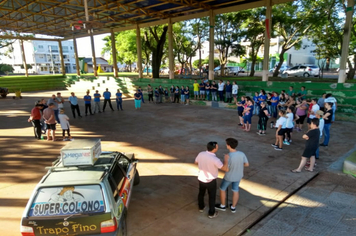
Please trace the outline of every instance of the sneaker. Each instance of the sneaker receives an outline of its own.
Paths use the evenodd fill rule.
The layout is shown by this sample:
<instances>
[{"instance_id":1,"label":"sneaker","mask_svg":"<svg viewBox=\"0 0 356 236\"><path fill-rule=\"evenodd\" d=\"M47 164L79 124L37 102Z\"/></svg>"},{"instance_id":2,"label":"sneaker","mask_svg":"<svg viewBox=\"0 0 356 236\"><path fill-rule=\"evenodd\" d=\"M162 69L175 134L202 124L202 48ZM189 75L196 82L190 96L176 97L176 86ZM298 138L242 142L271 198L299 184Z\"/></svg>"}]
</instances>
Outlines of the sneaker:
<instances>
[{"instance_id":1,"label":"sneaker","mask_svg":"<svg viewBox=\"0 0 356 236\"><path fill-rule=\"evenodd\" d=\"M208 215L208 218L212 219L217 217L218 216L218 212L215 212L214 215Z\"/></svg>"},{"instance_id":2,"label":"sneaker","mask_svg":"<svg viewBox=\"0 0 356 236\"><path fill-rule=\"evenodd\" d=\"M329 146L322 143L318 146L322 146L326 147Z\"/></svg>"},{"instance_id":3,"label":"sneaker","mask_svg":"<svg viewBox=\"0 0 356 236\"><path fill-rule=\"evenodd\" d=\"M288 140L289 143L292 143L292 140Z\"/></svg>"},{"instance_id":4,"label":"sneaker","mask_svg":"<svg viewBox=\"0 0 356 236\"><path fill-rule=\"evenodd\" d=\"M70 141L74 141L74 138L70 139L68 140Z\"/></svg>"},{"instance_id":5,"label":"sneaker","mask_svg":"<svg viewBox=\"0 0 356 236\"><path fill-rule=\"evenodd\" d=\"M266 135L266 133L260 133L260 135Z\"/></svg>"},{"instance_id":6,"label":"sneaker","mask_svg":"<svg viewBox=\"0 0 356 236\"><path fill-rule=\"evenodd\" d=\"M204 212L205 206L203 209L199 209L199 212L202 213Z\"/></svg>"},{"instance_id":7,"label":"sneaker","mask_svg":"<svg viewBox=\"0 0 356 236\"><path fill-rule=\"evenodd\" d=\"M272 147L277 148L278 146L274 144L271 144Z\"/></svg>"},{"instance_id":8,"label":"sneaker","mask_svg":"<svg viewBox=\"0 0 356 236\"><path fill-rule=\"evenodd\" d=\"M259 135L261 135L263 133L257 132L255 132Z\"/></svg>"},{"instance_id":9,"label":"sneaker","mask_svg":"<svg viewBox=\"0 0 356 236\"><path fill-rule=\"evenodd\" d=\"M226 206L222 207L221 206L220 204L216 204L215 207L216 210L225 211L226 211Z\"/></svg>"},{"instance_id":10,"label":"sneaker","mask_svg":"<svg viewBox=\"0 0 356 236\"><path fill-rule=\"evenodd\" d=\"M283 144L287 145L291 145L290 144L288 141L283 141Z\"/></svg>"},{"instance_id":11,"label":"sneaker","mask_svg":"<svg viewBox=\"0 0 356 236\"><path fill-rule=\"evenodd\" d=\"M278 147L276 147L273 149L280 151L284 150L283 149Z\"/></svg>"},{"instance_id":12,"label":"sneaker","mask_svg":"<svg viewBox=\"0 0 356 236\"><path fill-rule=\"evenodd\" d=\"M232 204L230 204L230 209L232 213L236 213L236 207L234 208L233 209Z\"/></svg>"}]
</instances>

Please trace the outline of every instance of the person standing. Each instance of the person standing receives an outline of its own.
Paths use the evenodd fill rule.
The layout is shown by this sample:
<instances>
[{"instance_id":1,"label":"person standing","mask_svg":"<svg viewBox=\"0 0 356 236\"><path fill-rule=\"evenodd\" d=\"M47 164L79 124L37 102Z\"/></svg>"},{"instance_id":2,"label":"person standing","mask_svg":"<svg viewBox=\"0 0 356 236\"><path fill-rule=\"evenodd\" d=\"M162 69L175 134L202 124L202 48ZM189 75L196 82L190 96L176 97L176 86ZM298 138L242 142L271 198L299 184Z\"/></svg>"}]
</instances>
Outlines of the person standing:
<instances>
[{"instance_id":1,"label":"person standing","mask_svg":"<svg viewBox=\"0 0 356 236\"><path fill-rule=\"evenodd\" d=\"M308 113L309 115L307 121L309 129L310 129L310 124L311 120L315 118L316 117L315 115L318 110L320 110L320 108L318 104L317 105L318 99L313 98L315 99L312 99L311 101L311 105L310 103L311 109L309 109Z\"/></svg>"},{"instance_id":2,"label":"person standing","mask_svg":"<svg viewBox=\"0 0 356 236\"><path fill-rule=\"evenodd\" d=\"M315 163L315 155L319 145L320 131L318 127L319 125L319 119L314 117L311 121L311 125L310 123L311 128L308 132L308 133L303 135L302 138L306 140L306 143L304 151L302 155L300 164L298 168L296 169L291 170L291 172L296 173L300 173L305 166L306 166L308 159L310 160L310 164L308 168L306 168L306 171L313 172L314 167Z\"/></svg>"},{"instance_id":3,"label":"person standing","mask_svg":"<svg viewBox=\"0 0 356 236\"><path fill-rule=\"evenodd\" d=\"M307 91L305 90L305 86L302 86L300 91L298 93L298 99L301 100L305 100L306 99Z\"/></svg>"},{"instance_id":4,"label":"person standing","mask_svg":"<svg viewBox=\"0 0 356 236\"><path fill-rule=\"evenodd\" d=\"M205 84L205 91L206 97L206 101L209 101L209 97L211 89L211 86L208 80Z\"/></svg>"},{"instance_id":5,"label":"person standing","mask_svg":"<svg viewBox=\"0 0 356 236\"><path fill-rule=\"evenodd\" d=\"M107 90L103 93L104 99L103 112L105 112L106 104L108 103L112 111L114 111L114 110L111 103L111 94L108 90L108 88L105 89Z\"/></svg>"},{"instance_id":6,"label":"person standing","mask_svg":"<svg viewBox=\"0 0 356 236\"><path fill-rule=\"evenodd\" d=\"M335 120L335 114L337 107L337 101L335 97L333 97L331 93L327 93L329 94L326 94L324 102L326 103L329 102L333 104L332 107L333 114L332 115L332 120L330 121L334 122Z\"/></svg>"},{"instance_id":7,"label":"person standing","mask_svg":"<svg viewBox=\"0 0 356 236\"><path fill-rule=\"evenodd\" d=\"M219 80L218 86L219 100L221 102L225 101L224 100L224 94L223 94L225 87L225 85L222 80Z\"/></svg>"},{"instance_id":8,"label":"person standing","mask_svg":"<svg viewBox=\"0 0 356 236\"><path fill-rule=\"evenodd\" d=\"M199 185L198 202L199 210L201 213L204 212L205 205L204 200L204 196L206 191L208 191L209 199L209 210L208 217L212 219L213 218L217 217L218 213L215 210L215 204L217 183L216 180L218 176L218 170L220 169L224 171L228 171L228 166L227 168L228 161L226 157L223 165L222 161L215 155L218 150L218 146L217 142L209 142L207 145L207 150L199 153L195 160L195 164L197 164L199 169L198 178Z\"/></svg>"},{"instance_id":9,"label":"person standing","mask_svg":"<svg viewBox=\"0 0 356 236\"><path fill-rule=\"evenodd\" d=\"M261 102L260 104L261 108L258 115L259 117L258 126L258 130L257 134L261 135L265 135L266 133L266 129L267 127L268 117L271 115L268 113L268 109L266 107L266 102Z\"/></svg>"},{"instance_id":10,"label":"person standing","mask_svg":"<svg viewBox=\"0 0 356 236\"><path fill-rule=\"evenodd\" d=\"M252 98L247 97L247 106L245 106L244 110L242 114L243 114L244 124L244 130L245 132L249 132L251 127L253 113L254 107L254 105L251 99Z\"/></svg>"},{"instance_id":11,"label":"person standing","mask_svg":"<svg viewBox=\"0 0 356 236\"><path fill-rule=\"evenodd\" d=\"M141 94L140 95L139 90L136 90L136 93L134 94L135 104L135 108L136 110L141 108L141 99L142 101Z\"/></svg>"},{"instance_id":12,"label":"person standing","mask_svg":"<svg viewBox=\"0 0 356 236\"><path fill-rule=\"evenodd\" d=\"M155 98L155 103L158 104L159 102L159 93L158 88L155 88L154 94Z\"/></svg>"},{"instance_id":13,"label":"person standing","mask_svg":"<svg viewBox=\"0 0 356 236\"><path fill-rule=\"evenodd\" d=\"M324 135L324 141L319 145L324 147L328 146L328 145L330 138L330 129L332 122L333 112L332 108L333 104L334 103L329 102L325 103L325 109L326 109L323 117L324 121L324 127L323 131Z\"/></svg>"},{"instance_id":14,"label":"person standing","mask_svg":"<svg viewBox=\"0 0 356 236\"><path fill-rule=\"evenodd\" d=\"M240 101L236 103L237 107L237 110L240 122L238 125L243 127L244 125L243 113L246 100L245 101L245 96L241 96L241 100Z\"/></svg>"},{"instance_id":15,"label":"person standing","mask_svg":"<svg viewBox=\"0 0 356 236\"><path fill-rule=\"evenodd\" d=\"M213 81L211 87L212 101L217 101L217 96L218 86L215 81Z\"/></svg>"},{"instance_id":16,"label":"person standing","mask_svg":"<svg viewBox=\"0 0 356 236\"><path fill-rule=\"evenodd\" d=\"M122 106L122 92L121 94L120 89L117 89L116 98L116 103L118 112L119 110L123 111ZM149 101L150 103L150 98Z\"/></svg>"},{"instance_id":17,"label":"person standing","mask_svg":"<svg viewBox=\"0 0 356 236\"><path fill-rule=\"evenodd\" d=\"M203 79L202 78L200 85L199 83L199 87L200 99L203 100L205 99L205 84Z\"/></svg>"},{"instance_id":18,"label":"person standing","mask_svg":"<svg viewBox=\"0 0 356 236\"><path fill-rule=\"evenodd\" d=\"M91 101L92 99L90 95L88 94L91 92L87 91L86 94L86 96L84 96L85 110L85 115L86 117L88 113L88 109L91 116L92 115L93 115L91 108Z\"/></svg>"},{"instance_id":19,"label":"person standing","mask_svg":"<svg viewBox=\"0 0 356 236\"><path fill-rule=\"evenodd\" d=\"M287 94L291 97L295 97L295 92L293 86L290 86L288 92L287 90Z\"/></svg>"},{"instance_id":20,"label":"person standing","mask_svg":"<svg viewBox=\"0 0 356 236\"><path fill-rule=\"evenodd\" d=\"M270 145L276 150L281 151L283 150L282 145L283 147L283 141L284 135L286 131L286 125L287 119L285 115L286 112L284 110L280 110L278 114L279 114L280 117L279 118L276 122L275 126L276 130L276 136L275 134L276 139L275 143Z\"/></svg>"},{"instance_id":21,"label":"person standing","mask_svg":"<svg viewBox=\"0 0 356 236\"><path fill-rule=\"evenodd\" d=\"M43 106L44 105L40 103L36 103L34 108L31 110L31 114L28 120L28 122L31 122L34 128L34 130L35 138L39 140L41 139L41 117L42 119L41 113L41 109Z\"/></svg>"},{"instance_id":22,"label":"person standing","mask_svg":"<svg viewBox=\"0 0 356 236\"><path fill-rule=\"evenodd\" d=\"M141 87L139 87L138 90L141 96L142 103L144 103L144 100L143 91Z\"/></svg>"},{"instance_id":23,"label":"person standing","mask_svg":"<svg viewBox=\"0 0 356 236\"><path fill-rule=\"evenodd\" d=\"M317 104L319 105L320 109L320 110L324 111L324 106L326 95L326 93L323 93L321 98L319 98Z\"/></svg>"},{"instance_id":24,"label":"person standing","mask_svg":"<svg viewBox=\"0 0 356 236\"><path fill-rule=\"evenodd\" d=\"M230 184L232 187L233 196L232 200L232 204L230 204L230 209L232 213L236 213L236 206L238 202L239 198L239 185L241 180L243 176L244 168L250 166L246 156L243 152L236 150L238 144L238 140L231 138L226 138L226 146L230 154L225 154L224 160L228 159L227 160L228 166L228 170L227 170L220 186L220 204L215 204L215 209L222 211L226 211L226 191Z\"/></svg>"},{"instance_id":25,"label":"person standing","mask_svg":"<svg viewBox=\"0 0 356 236\"><path fill-rule=\"evenodd\" d=\"M58 106L58 110L61 111L59 110L64 108L64 105L65 99L62 97L60 92L58 92L57 95L56 99Z\"/></svg>"},{"instance_id":26,"label":"person standing","mask_svg":"<svg viewBox=\"0 0 356 236\"><path fill-rule=\"evenodd\" d=\"M71 92L71 95L68 100L71 105L71 107L72 113L74 118L76 118L75 113L76 110L78 115L80 117L83 117L80 115L80 111L78 103L78 98L76 97L74 92Z\"/></svg>"},{"instance_id":27,"label":"person standing","mask_svg":"<svg viewBox=\"0 0 356 236\"><path fill-rule=\"evenodd\" d=\"M179 102L179 86L176 86L175 91L173 104L174 103L177 101L178 104Z\"/></svg>"},{"instance_id":28,"label":"person standing","mask_svg":"<svg viewBox=\"0 0 356 236\"><path fill-rule=\"evenodd\" d=\"M286 126L284 139L283 144L288 145L292 142L292 139L291 139L293 131L294 125L293 121L294 119L294 108L293 106L289 106L287 109L286 118L287 118L286 122Z\"/></svg>"},{"instance_id":29,"label":"person standing","mask_svg":"<svg viewBox=\"0 0 356 236\"><path fill-rule=\"evenodd\" d=\"M153 103L153 89L150 84L148 84L147 90L148 96L148 100L150 104L152 100Z\"/></svg>"},{"instance_id":30,"label":"person standing","mask_svg":"<svg viewBox=\"0 0 356 236\"><path fill-rule=\"evenodd\" d=\"M175 89L174 85L171 85L170 92L170 100L173 104L174 98Z\"/></svg>"},{"instance_id":31,"label":"person standing","mask_svg":"<svg viewBox=\"0 0 356 236\"><path fill-rule=\"evenodd\" d=\"M189 105L189 101L190 95L189 87L187 85L184 93L185 93L186 106L187 105Z\"/></svg>"},{"instance_id":32,"label":"person standing","mask_svg":"<svg viewBox=\"0 0 356 236\"><path fill-rule=\"evenodd\" d=\"M58 107L58 103L56 97L56 96L54 93L51 98L48 99L48 104L53 103L54 105L53 109L55 116L55 120L58 122L56 123L60 123L58 116L59 112Z\"/></svg>"},{"instance_id":33,"label":"person standing","mask_svg":"<svg viewBox=\"0 0 356 236\"><path fill-rule=\"evenodd\" d=\"M56 123L55 116L53 108L54 108L54 104L53 103L49 103L47 108L43 111L43 117L46 125L47 133L47 141L50 141L50 133L52 137L52 141L55 141L55 137Z\"/></svg>"},{"instance_id":34,"label":"person standing","mask_svg":"<svg viewBox=\"0 0 356 236\"><path fill-rule=\"evenodd\" d=\"M185 100L185 90L184 86L181 86L180 92L181 96L181 102L184 106Z\"/></svg>"},{"instance_id":35,"label":"person standing","mask_svg":"<svg viewBox=\"0 0 356 236\"><path fill-rule=\"evenodd\" d=\"M73 140L71 135L70 132L70 127L68 115L64 114L64 108L60 109L59 120L60 118L61 123L60 123L62 130L63 141L67 141L67 140L71 141ZM67 130L68 139L65 138L65 133Z\"/></svg>"},{"instance_id":36,"label":"person standing","mask_svg":"<svg viewBox=\"0 0 356 236\"><path fill-rule=\"evenodd\" d=\"M195 101L197 99L199 99L199 82L198 84L196 79L195 78L193 85L194 97Z\"/></svg>"},{"instance_id":37,"label":"person standing","mask_svg":"<svg viewBox=\"0 0 356 236\"><path fill-rule=\"evenodd\" d=\"M96 92L94 95L94 113L97 113L97 110L100 114L101 113L100 108L100 99L101 95L98 91L97 89Z\"/></svg>"},{"instance_id":38,"label":"person standing","mask_svg":"<svg viewBox=\"0 0 356 236\"><path fill-rule=\"evenodd\" d=\"M162 103L163 102L164 90L162 86L160 85L158 89L159 93L159 103Z\"/></svg>"},{"instance_id":39,"label":"person standing","mask_svg":"<svg viewBox=\"0 0 356 236\"><path fill-rule=\"evenodd\" d=\"M320 110L316 112L316 118L320 119L319 120L319 124L320 138L319 140L321 140L323 133L324 126L325 122L323 118L324 112L321 110ZM318 149L316 151L315 158L318 159L319 159L319 146Z\"/></svg>"},{"instance_id":40,"label":"person standing","mask_svg":"<svg viewBox=\"0 0 356 236\"><path fill-rule=\"evenodd\" d=\"M298 132L302 131L304 121L307 116L308 105L306 100L301 100L303 101L297 101L296 112L296 118L297 116L296 122L297 130Z\"/></svg>"},{"instance_id":41,"label":"person standing","mask_svg":"<svg viewBox=\"0 0 356 236\"><path fill-rule=\"evenodd\" d=\"M233 81L232 90L232 96L234 100L235 105L237 103L238 89L238 84L237 86L236 81Z\"/></svg>"},{"instance_id":42,"label":"person standing","mask_svg":"<svg viewBox=\"0 0 356 236\"><path fill-rule=\"evenodd\" d=\"M230 81L227 81L226 86L226 103L231 103L232 101L232 84L230 84Z\"/></svg>"}]
</instances>

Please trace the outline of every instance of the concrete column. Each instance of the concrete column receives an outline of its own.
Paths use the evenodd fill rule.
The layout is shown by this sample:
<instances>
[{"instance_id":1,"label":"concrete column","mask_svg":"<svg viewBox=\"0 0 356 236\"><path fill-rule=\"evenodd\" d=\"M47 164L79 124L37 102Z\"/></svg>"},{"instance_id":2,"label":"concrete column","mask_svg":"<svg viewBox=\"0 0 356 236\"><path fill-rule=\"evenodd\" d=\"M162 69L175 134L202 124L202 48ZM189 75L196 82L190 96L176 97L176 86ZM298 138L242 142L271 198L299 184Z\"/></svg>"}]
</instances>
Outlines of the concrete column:
<instances>
[{"instance_id":1,"label":"concrete column","mask_svg":"<svg viewBox=\"0 0 356 236\"><path fill-rule=\"evenodd\" d=\"M80 68L78 54L77 47L76 38L74 34L73 36L73 42L75 57L76 64L76 68L77 76L80 76ZM83 68L82 68L83 70L85 69Z\"/></svg>"},{"instance_id":2,"label":"concrete column","mask_svg":"<svg viewBox=\"0 0 356 236\"><path fill-rule=\"evenodd\" d=\"M112 51L113 65L114 77L118 77L118 71L117 62L116 57L117 59L116 44L115 35L113 30L111 27L111 41Z\"/></svg>"},{"instance_id":3,"label":"concrete column","mask_svg":"<svg viewBox=\"0 0 356 236\"><path fill-rule=\"evenodd\" d=\"M22 58L24 66L25 72L26 77L28 77L28 72L26 60L24 48L23 44L23 40L20 40L21 50Z\"/></svg>"},{"instance_id":4,"label":"concrete column","mask_svg":"<svg viewBox=\"0 0 356 236\"><path fill-rule=\"evenodd\" d=\"M349 55L350 32L351 31L352 23L352 17L354 9L354 0L348 0L347 2L346 15L346 19L344 29L343 42L341 55L340 66L338 81L338 83L345 83L346 79L346 65L347 59Z\"/></svg>"},{"instance_id":5,"label":"concrete column","mask_svg":"<svg viewBox=\"0 0 356 236\"><path fill-rule=\"evenodd\" d=\"M168 50L169 58L169 79L174 79L174 71L175 67L173 51L173 32L171 18L169 18L168 25L168 40L169 52Z\"/></svg>"},{"instance_id":6,"label":"concrete column","mask_svg":"<svg viewBox=\"0 0 356 236\"><path fill-rule=\"evenodd\" d=\"M272 9L270 0L267 0L266 3L266 12L265 29L265 33L264 52L263 66L262 75L262 81L268 81L269 69L269 53L270 47L271 27L272 22L271 15L271 9Z\"/></svg>"},{"instance_id":7,"label":"concrete column","mask_svg":"<svg viewBox=\"0 0 356 236\"><path fill-rule=\"evenodd\" d=\"M59 52L61 64L62 75L64 76L66 75L64 62L63 53L62 44L60 40L58 42L59 48Z\"/></svg>"},{"instance_id":8,"label":"concrete column","mask_svg":"<svg viewBox=\"0 0 356 236\"><path fill-rule=\"evenodd\" d=\"M212 10L210 10L209 17L210 24L209 31L209 78L207 79L211 80L214 80L214 35L215 19L215 15L214 15Z\"/></svg>"},{"instance_id":9,"label":"concrete column","mask_svg":"<svg viewBox=\"0 0 356 236\"><path fill-rule=\"evenodd\" d=\"M142 47L141 43L140 28L138 24L136 26L136 36L137 52L137 68L139 72L139 78L143 78L142 61Z\"/></svg>"},{"instance_id":10,"label":"concrete column","mask_svg":"<svg viewBox=\"0 0 356 236\"><path fill-rule=\"evenodd\" d=\"M93 34L91 30L90 31L91 46L92 54L92 58L93 68L94 76L97 76L97 72L96 59L95 53L94 40Z\"/></svg>"}]
</instances>

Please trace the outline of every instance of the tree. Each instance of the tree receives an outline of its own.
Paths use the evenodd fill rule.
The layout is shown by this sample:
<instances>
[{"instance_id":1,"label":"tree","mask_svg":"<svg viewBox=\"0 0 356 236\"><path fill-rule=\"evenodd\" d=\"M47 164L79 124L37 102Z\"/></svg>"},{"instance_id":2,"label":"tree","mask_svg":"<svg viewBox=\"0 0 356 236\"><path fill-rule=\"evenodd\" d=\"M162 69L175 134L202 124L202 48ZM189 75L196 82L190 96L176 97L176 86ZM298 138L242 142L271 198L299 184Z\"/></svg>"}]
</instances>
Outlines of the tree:
<instances>
[{"instance_id":1,"label":"tree","mask_svg":"<svg viewBox=\"0 0 356 236\"><path fill-rule=\"evenodd\" d=\"M159 78L160 67L164 53L164 46L166 41L166 37L168 29L167 25L161 26L163 25L159 26L155 26L146 28L143 29L144 33L144 42L146 47L151 51L152 51L152 74L153 78Z\"/></svg>"},{"instance_id":2,"label":"tree","mask_svg":"<svg viewBox=\"0 0 356 236\"><path fill-rule=\"evenodd\" d=\"M272 24L274 33L282 38L281 47L279 55L280 60L273 74L274 78L278 76L278 72L284 61L284 53L293 47L300 49L302 40L305 37L308 31L311 27L313 23L317 21L316 16L316 8L314 2L308 0L304 1L298 0L300 1L290 2L283 4L274 5L272 9Z\"/></svg>"},{"instance_id":3,"label":"tree","mask_svg":"<svg viewBox=\"0 0 356 236\"><path fill-rule=\"evenodd\" d=\"M28 64L26 64L27 68L28 69L32 69L33 68L32 65ZM23 69L25 69L23 64L21 64L20 68Z\"/></svg>"},{"instance_id":4,"label":"tree","mask_svg":"<svg viewBox=\"0 0 356 236\"><path fill-rule=\"evenodd\" d=\"M200 69L199 70L200 76L202 76L202 65L207 63L202 63L201 52L202 44L206 41L209 34L209 20L207 17L203 17L203 18L194 19L189 22L190 26L191 24L192 30L193 38L196 38L198 52L199 58L199 66L196 67Z\"/></svg>"},{"instance_id":5,"label":"tree","mask_svg":"<svg viewBox=\"0 0 356 236\"><path fill-rule=\"evenodd\" d=\"M240 51L241 47L235 42L240 42L242 38L241 35L241 25L242 21L236 15L236 13L227 13L225 14L217 15L215 18L215 25L214 30L215 38L214 42L219 53L219 58L221 69L221 75L224 75L224 69L231 51L231 50L235 50L235 55L239 53L236 52Z\"/></svg>"},{"instance_id":6,"label":"tree","mask_svg":"<svg viewBox=\"0 0 356 236\"><path fill-rule=\"evenodd\" d=\"M244 37L244 41L250 41L249 60L251 63L251 67L250 76L254 76L255 70L255 65L258 60L257 55L261 47L264 43L265 39L265 25L264 25L266 9L264 8L257 8L253 9L239 12L236 15L237 20L244 19L242 25L243 30L242 33Z\"/></svg>"},{"instance_id":7,"label":"tree","mask_svg":"<svg viewBox=\"0 0 356 236\"><path fill-rule=\"evenodd\" d=\"M8 72L13 72L14 70L14 69L11 65L5 64L0 64L0 71L5 73L7 75L10 73Z\"/></svg>"}]
</instances>

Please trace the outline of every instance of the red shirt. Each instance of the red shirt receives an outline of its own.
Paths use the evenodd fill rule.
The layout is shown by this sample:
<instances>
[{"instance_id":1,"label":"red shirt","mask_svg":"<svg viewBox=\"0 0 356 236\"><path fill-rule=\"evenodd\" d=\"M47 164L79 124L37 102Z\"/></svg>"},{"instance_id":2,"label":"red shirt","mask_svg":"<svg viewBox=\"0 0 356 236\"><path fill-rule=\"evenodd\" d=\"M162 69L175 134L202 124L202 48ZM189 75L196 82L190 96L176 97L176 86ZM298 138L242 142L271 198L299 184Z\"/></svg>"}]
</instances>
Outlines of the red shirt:
<instances>
[{"instance_id":1,"label":"red shirt","mask_svg":"<svg viewBox=\"0 0 356 236\"><path fill-rule=\"evenodd\" d=\"M307 117L309 118L311 110L312 110L313 104L309 104L308 113Z\"/></svg>"},{"instance_id":2,"label":"red shirt","mask_svg":"<svg viewBox=\"0 0 356 236\"><path fill-rule=\"evenodd\" d=\"M34 107L31 111L31 114L32 120L39 120L41 119L41 115L40 110L38 107Z\"/></svg>"}]
</instances>

